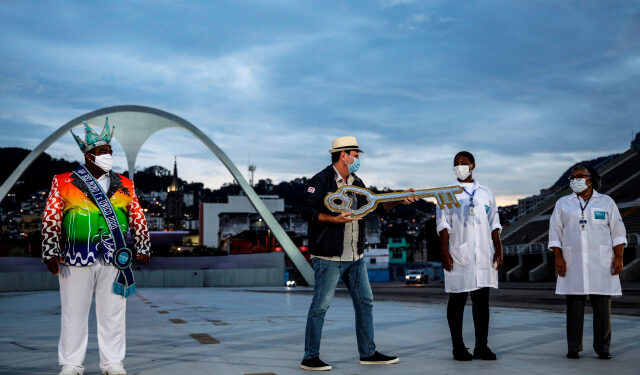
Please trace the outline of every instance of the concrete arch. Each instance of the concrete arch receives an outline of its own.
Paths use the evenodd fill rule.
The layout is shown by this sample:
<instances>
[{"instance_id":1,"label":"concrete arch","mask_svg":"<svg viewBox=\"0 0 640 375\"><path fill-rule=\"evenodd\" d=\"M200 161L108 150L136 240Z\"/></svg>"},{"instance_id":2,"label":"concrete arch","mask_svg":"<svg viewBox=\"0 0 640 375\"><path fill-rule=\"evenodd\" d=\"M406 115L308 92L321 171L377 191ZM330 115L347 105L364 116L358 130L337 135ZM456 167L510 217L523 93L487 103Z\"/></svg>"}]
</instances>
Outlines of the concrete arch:
<instances>
[{"instance_id":1,"label":"concrete arch","mask_svg":"<svg viewBox=\"0 0 640 375\"><path fill-rule=\"evenodd\" d=\"M109 117L110 123L115 125L114 138L118 139L125 152L129 171L135 171L135 161L142 146L151 135L160 130L168 128L183 128L192 134L199 140L222 162L239 184L256 210L260 215L309 285L314 285L314 278L313 271L302 255L271 213L231 160L211 139L195 126L181 117L155 108L133 105L123 105L104 108L79 116L65 124L54 132L42 142L25 158L0 187L0 203L5 197L9 191L32 162L51 145L73 128L82 124L83 119L91 124L102 126L105 117ZM127 137L120 136L126 129Z\"/></svg>"}]
</instances>

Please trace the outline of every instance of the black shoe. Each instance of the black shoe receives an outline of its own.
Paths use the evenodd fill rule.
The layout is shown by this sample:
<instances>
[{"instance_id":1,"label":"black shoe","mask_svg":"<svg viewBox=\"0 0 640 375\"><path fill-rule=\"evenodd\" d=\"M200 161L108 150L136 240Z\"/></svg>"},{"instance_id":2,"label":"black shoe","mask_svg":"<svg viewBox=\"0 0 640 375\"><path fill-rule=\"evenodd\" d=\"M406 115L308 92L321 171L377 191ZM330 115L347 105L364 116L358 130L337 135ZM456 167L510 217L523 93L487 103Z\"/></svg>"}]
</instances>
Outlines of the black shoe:
<instances>
[{"instance_id":1,"label":"black shoe","mask_svg":"<svg viewBox=\"0 0 640 375\"><path fill-rule=\"evenodd\" d=\"M489 347L485 346L483 347L476 347L474 348L473 359L490 360L496 360L497 358L495 354L491 351Z\"/></svg>"},{"instance_id":2,"label":"black shoe","mask_svg":"<svg viewBox=\"0 0 640 375\"><path fill-rule=\"evenodd\" d=\"M325 363L317 357L312 358L308 359L303 359L303 360L301 364L301 368L305 370L318 371L329 371L333 368L331 366Z\"/></svg>"},{"instance_id":3,"label":"black shoe","mask_svg":"<svg viewBox=\"0 0 640 375\"><path fill-rule=\"evenodd\" d=\"M394 356L387 356L376 351L371 357L360 358L360 364L365 365L375 365L394 364L399 362L399 358Z\"/></svg>"},{"instance_id":4,"label":"black shoe","mask_svg":"<svg viewBox=\"0 0 640 375\"><path fill-rule=\"evenodd\" d=\"M612 357L609 352L600 352L598 356L598 358L604 360L608 360L612 358Z\"/></svg>"},{"instance_id":5,"label":"black shoe","mask_svg":"<svg viewBox=\"0 0 640 375\"><path fill-rule=\"evenodd\" d=\"M579 352L575 351L569 351L566 356L571 359L576 359L580 358Z\"/></svg>"},{"instance_id":6,"label":"black shoe","mask_svg":"<svg viewBox=\"0 0 640 375\"><path fill-rule=\"evenodd\" d=\"M462 346L460 347L454 347L453 351L452 352L454 360L463 361L470 361L474 358L473 357L469 352L466 347Z\"/></svg>"}]
</instances>

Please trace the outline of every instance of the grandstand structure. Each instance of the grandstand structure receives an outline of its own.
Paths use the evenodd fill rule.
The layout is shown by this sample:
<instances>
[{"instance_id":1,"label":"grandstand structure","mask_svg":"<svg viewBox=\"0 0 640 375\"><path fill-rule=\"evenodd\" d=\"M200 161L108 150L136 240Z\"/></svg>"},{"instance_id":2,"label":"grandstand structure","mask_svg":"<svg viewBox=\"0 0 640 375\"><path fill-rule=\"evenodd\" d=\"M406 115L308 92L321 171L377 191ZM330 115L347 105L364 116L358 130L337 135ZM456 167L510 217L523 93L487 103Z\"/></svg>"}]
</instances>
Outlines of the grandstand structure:
<instances>
[{"instance_id":1,"label":"grandstand structure","mask_svg":"<svg viewBox=\"0 0 640 375\"><path fill-rule=\"evenodd\" d=\"M515 221L503 231L502 238L504 249L504 265L501 272L501 278L510 281L549 281L555 278L554 260L551 252L547 251L550 216L558 199L572 193L567 182L562 185L556 184L554 189L532 210ZM602 177L602 187L599 192L611 196L618 206L625 225L629 244L624 253L624 264L625 270L621 275L621 281L640 281L640 133L639 132L628 150L595 166Z\"/></svg>"}]
</instances>

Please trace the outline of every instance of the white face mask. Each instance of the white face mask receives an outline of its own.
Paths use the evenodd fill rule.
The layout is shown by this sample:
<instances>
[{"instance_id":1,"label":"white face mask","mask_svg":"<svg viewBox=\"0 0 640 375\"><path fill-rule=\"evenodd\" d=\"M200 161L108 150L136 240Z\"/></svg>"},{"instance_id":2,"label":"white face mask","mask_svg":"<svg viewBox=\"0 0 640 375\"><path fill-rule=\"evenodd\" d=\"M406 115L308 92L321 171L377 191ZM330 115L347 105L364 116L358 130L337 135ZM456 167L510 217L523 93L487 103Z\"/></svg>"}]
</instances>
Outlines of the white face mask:
<instances>
[{"instance_id":1,"label":"white face mask","mask_svg":"<svg viewBox=\"0 0 640 375\"><path fill-rule=\"evenodd\" d=\"M457 165L459 166L454 166L454 172L455 174L459 180L465 180L470 174L470 167L467 165Z\"/></svg>"},{"instance_id":2,"label":"white face mask","mask_svg":"<svg viewBox=\"0 0 640 375\"><path fill-rule=\"evenodd\" d=\"M588 187L586 184L586 180L585 178L581 178L579 179L574 179L570 181L570 187L575 193L579 193L584 191Z\"/></svg>"},{"instance_id":3,"label":"white face mask","mask_svg":"<svg viewBox=\"0 0 640 375\"><path fill-rule=\"evenodd\" d=\"M97 167L101 168L104 172L108 172L111 171L113 164L113 158L111 154L104 154L97 156L93 155L93 162Z\"/></svg>"}]
</instances>

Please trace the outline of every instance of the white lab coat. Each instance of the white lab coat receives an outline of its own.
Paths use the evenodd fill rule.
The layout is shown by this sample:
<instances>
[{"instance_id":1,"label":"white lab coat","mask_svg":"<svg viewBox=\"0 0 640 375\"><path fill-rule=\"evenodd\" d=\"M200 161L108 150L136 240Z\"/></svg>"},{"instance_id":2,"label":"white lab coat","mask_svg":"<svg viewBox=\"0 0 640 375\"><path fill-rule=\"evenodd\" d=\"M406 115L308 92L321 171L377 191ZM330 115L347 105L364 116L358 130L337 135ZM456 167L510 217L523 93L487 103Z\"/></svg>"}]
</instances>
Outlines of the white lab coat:
<instances>
[{"instance_id":1,"label":"white lab coat","mask_svg":"<svg viewBox=\"0 0 640 375\"><path fill-rule=\"evenodd\" d=\"M580 227L581 213L580 204L585 205L584 201L575 194L569 195L561 198L557 201L549 223L549 249L556 247L561 248L566 265L566 276L557 278L556 294L585 295L591 294L604 295L622 295L619 276L611 274L613 255L613 247L620 244L627 244L626 231L618 209L613 199L594 190L584 212L584 217L587 222L583 231Z\"/></svg>"},{"instance_id":2,"label":"white lab coat","mask_svg":"<svg viewBox=\"0 0 640 375\"><path fill-rule=\"evenodd\" d=\"M453 260L453 267L451 272L445 271L445 292L450 293L456 293L472 291L485 287L498 288L498 274L493 261L493 257L495 250L491 236L491 232L496 229L502 229L500 222L494 195L490 189L477 183L458 183L457 184L464 187L469 194L465 192L455 195L461 206L436 210L437 233L447 228L449 235L449 251ZM474 215L470 215L470 195L476 189L474 197Z\"/></svg>"}]
</instances>

